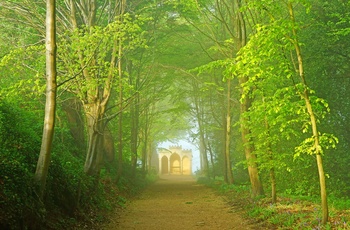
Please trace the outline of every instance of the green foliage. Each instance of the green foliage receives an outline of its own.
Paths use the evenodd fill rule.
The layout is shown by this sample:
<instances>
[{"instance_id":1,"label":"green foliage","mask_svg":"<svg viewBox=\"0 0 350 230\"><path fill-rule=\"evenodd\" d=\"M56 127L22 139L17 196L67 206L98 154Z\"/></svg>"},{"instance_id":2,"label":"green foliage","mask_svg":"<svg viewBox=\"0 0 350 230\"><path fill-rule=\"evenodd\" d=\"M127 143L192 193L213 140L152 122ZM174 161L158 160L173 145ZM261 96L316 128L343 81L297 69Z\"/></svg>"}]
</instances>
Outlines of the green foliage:
<instances>
[{"instance_id":1,"label":"green foliage","mask_svg":"<svg viewBox=\"0 0 350 230\"><path fill-rule=\"evenodd\" d=\"M295 148L295 151L294 158L300 157L299 156L304 153L311 155L315 154L316 148L318 148L322 149L321 150L322 155L323 153L322 147L327 149L331 148L335 148L335 147L338 142L338 139L333 135L324 133L319 136L320 140L320 146L315 147L317 146L314 145L314 138L312 137L306 138L300 145Z\"/></svg>"},{"instance_id":2,"label":"green foliage","mask_svg":"<svg viewBox=\"0 0 350 230\"><path fill-rule=\"evenodd\" d=\"M174 14L175 17L178 12L183 18L188 18L194 20L194 19L198 19L198 10L204 5L202 4L206 1L201 0L201 1L190 0L186 1L187 0L174 1L172 0L168 3L171 8L173 12L170 11L170 13Z\"/></svg>"},{"instance_id":3,"label":"green foliage","mask_svg":"<svg viewBox=\"0 0 350 230\"><path fill-rule=\"evenodd\" d=\"M40 146L40 135L43 128L39 125L42 121L32 113L19 107L1 100L0 105L0 143L2 147L0 157L0 227L6 229L15 229L26 228L37 229L41 227L52 229L70 228L78 223L75 218L85 220L87 225L93 225L106 220L100 213L112 210L117 205L123 206L126 201L126 195L119 194L121 190L125 194L134 195L154 179L154 175L146 179L140 174L133 178L127 174L122 178L118 187L109 183L104 175L98 178L88 176L83 172L84 159L71 155L75 150L74 142L70 135L69 131L62 126L56 127L56 132L62 135L55 135L53 152L47 180L46 193L43 201L39 201L35 188L33 178ZM131 176L131 167L128 172ZM65 137L62 142L61 136Z\"/></svg>"},{"instance_id":4,"label":"green foliage","mask_svg":"<svg viewBox=\"0 0 350 230\"><path fill-rule=\"evenodd\" d=\"M45 81L44 67L45 65L45 57L44 53L45 49L43 45L32 45L22 48L14 48L7 54L0 59L0 85L2 86L0 90L0 97L2 97L12 101L17 104L27 107L34 111L38 108L38 101L40 100L44 101Z\"/></svg>"},{"instance_id":5,"label":"green foliage","mask_svg":"<svg viewBox=\"0 0 350 230\"><path fill-rule=\"evenodd\" d=\"M58 45L60 52L58 52L59 59L63 61L59 63L58 67L64 74L59 77L59 82L68 82L70 91L77 93L80 97L87 92L91 92L98 86L109 87L109 84L116 82L107 80L110 75L118 76L118 71L115 66L111 66L111 59L114 54L117 60L121 59L124 55L118 57L118 46L120 45L125 53L129 52L137 48L146 48L145 39L144 40L145 33L141 28L142 24L149 19L134 17L126 14L104 27L100 26L95 26L90 28L86 27L82 27L73 31L68 31L60 37ZM86 71L89 72L82 77L81 73ZM126 87L128 85L126 81L124 85Z\"/></svg>"},{"instance_id":6,"label":"green foliage","mask_svg":"<svg viewBox=\"0 0 350 230\"><path fill-rule=\"evenodd\" d=\"M254 2L249 5L255 9L264 9L264 14L269 15L268 19L256 24L247 44L239 52L232 69L237 77L247 77L248 81L240 86L243 90L241 101L250 98L253 102L248 112L242 115L244 121L251 131L250 139L255 148L255 153L258 157L258 163L261 171L274 169L277 177L283 175L285 180L289 180L289 185L293 184L291 190L297 194L311 194L317 191L314 180L310 175L318 176L312 172L313 167L300 164L291 161L294 151L294 159L306 153L310 155L314 154L316 149L321 149L321 155L328 149L334 148L339 141L334 135L320 132L320 146L314 146L315 140L311 133L311 126L310 115L305 104L304 92L309 93L313 111L316 115L317 123L325 120L330 111L327 101L316 96L315 92L306 85L298 75L297 61L294 52L294 45L296 41L301 42L293 35L292 30L301 31L304 21L300 20L293 21L285 18L289 14L287 9L283 4L279 5L271 2L258 3ZM310 4L304 4L297 7L297 16L304 10L308 11ZM309 175L295 173L295 170L305 170ZM304 156L301 161L305 161ZM301 140L302 144L298 144ZM287 185L283 182L283 186Z\"/></svg>"},{"instance_id":7,"label":"green foliage","mask_svg":"<svg viewBox=\"0 0 350 230\"><path fill-rule=\"evenodd\" d=\"M18 228L22 228L21 223L34 221L31 218L38 219L37 204L32 181L32 174L35 168L36 160L40 145L40 139L37 133L38 129L32 123L33 118L28 112L18 108L10 104L0 100L0 143L1 145L0 154L0 226Z\"/></svg>"},{"instance_id":8,"label":"green foliage","mask_svg":"<svg viewBox=\"0 0 350 230\"><path fill-rule=\"evenodd\" d=\"M318 198L308 195L301 195L285 194L281 195L276 204L271 204L269 197L262 197L252 200L250 196L249 186L244 185L240 186L230 185L224 185L221 180L201 180L201 182L212 187L226 197L233 210L237 209L242 210L245 216L255 223L260 223L265 229L347 229L349 221L348 207L348 203L346 199L341 199L333 197L330 197L330 222L323 226L320 222L321 210L318 204ZM293 183L289 179L287 183Z\"/></svg>"},{"instance_id":9,"label":"green foliage","mask_svg":"<svg viewBox=\"0 0 350 230\"><path fill-rule=\"evenodd\" d=\"M38 150L37 146L39 145L40 141L40 136L37 134L41 132L41 126L34 122L33 124L34 117L30 112L22 109L16 106L13 102L9 103L5 101L1 100L0 103L0 131L1 143L4 150L6 149L12 153L17 152L21 156L19 160L23 160L30 161L36 160L36 156L30 154ZM31 167L31 172L33 169Z\"/></svg>"},{"instance_id":10,"label":"green foliage","mask_svg":"<svg viewBox=\"0 0 350 230\"><path fill-rule=\"evenodd\" d=\"M36 213L36 208L37 206L33 191L33 186L31 182L32 178L32 172L29 171L30 166L23 161L23 159L18 159L20 155L16 155L5 150L2 150L0 159L1 161L0 166L1 170L0 185L0 226L5 228L10 226L14 228L20 228L19 224L23 221L30 221L33 213Z\"/></svg>"},{"instance_id":11,"label":"green foliage","mask_svg":"<svg viewBox=\"0 0 350 230\"><path fill-rule=\"evenodd\" d=\"M268 173L271 168L275 169L279 194L315 197L318 193L317 170L313 160L315 149L308 112L301 95L305 89L311 95L310 99L320 127L320 143L325 164L329 193L335 197L344 197L337 202L332 196L330 204L346 209L350 189L349 154L350 143L348 134L350 107L348 101L349 76L350 68L349 62L350 6L348 1L311 0L292 0L298 22L292 23L288 18L289 13L285 3L272 0L257 1L245 1L240 9L245 14L249 37L247 45L236 54L237 41L229 36L233 25L221 21L213 1L193 1L180 0L159 3L155 1L141 1L137 10L148 16L153 15L151 20L128 14L107 25L107 17L103 16L102 25L87 28L82 26L75 31L64 31L59 38L59 80L61 92L70 91L80 95L105 85L108 74L119 75L118 71L110 63L114 44L122 42L123 52L119 60L125 61L123 88L125 99L137 92L141 95L139 112L140 136L145 124L151 126L149 135L157 141L183 136L184 130L192 128L195 121L193 110L195 100L199 100L206 134L213 151L216 175L222 175L222 168L223 96L227 79L232 79L232 114L233 124L239 120L239 101L248 98L253 101L248 112L242 115L251 131L249 138L254 145L264 186L268 186ZM108 195L115 196L119 205L123 206L128 196L111 192L114 188L108 179L110 175L104 171L99 182L83 173L81 156L71 156L76 149L63 119L56 131L55 144L48 180L47 195L43 204L38 204L31 182L40 143L42 109L39 105L44 91L44 48L38 42L39 35L28 35L35 30L27 26L4 24L1 17L0 26L0 98L6 98L9 102L0 104L0 139L1 143L0 192L0 222L18 223L18 218L27 223L34 219L40 222L50 215L50 210L71 217L74 213L87 221L92 216L101 219L100 215L94 213L95 208L109 209L114 206L104 198ZM293 201L279 209L275 206L251 208L251 215L275 224L285 224L284 228L319 228L318 213L299 215L292 206ZM124 147L124 174L118 185L118 190L134 195L148 183L143 172L137 172L136 178L131 176L130 152ZM292 27L296 29L304 57L304 64L309 88L302 84L296 70L297 59L293 52L295 39L291 32ZM242 148L238 126L233 126L231 151L234 159L234 179L240 178L237 168L242 168ZM131 115L124 109L123 140L128 147ZM250 186L219 185L221 192L246 193ZM248 77L248 81L241 86L237 85L238 77ZM63 222L56 228L64 228L70 221L57 215ZM349 219L340 214L337 221L348 223ZM90 78L85 80L82 76L82 70L88 71ZM231 6L232 2L224 0L216 3ZM38 4L29 9L34 9L43 13ZM223 18L229 16L231 12L223 10ZM117 108L111 109L107 112L118 113ZM218 186L217 182L210 181L211 186ZM239 87L243 89L243 94L239 96ZM133 4L127 7L133 13ZM186 69L195 69L189 75ZM110 170L113 178L116 168ZM26 112L19 108L30 110Z\"/></svg>"}]
</instances>

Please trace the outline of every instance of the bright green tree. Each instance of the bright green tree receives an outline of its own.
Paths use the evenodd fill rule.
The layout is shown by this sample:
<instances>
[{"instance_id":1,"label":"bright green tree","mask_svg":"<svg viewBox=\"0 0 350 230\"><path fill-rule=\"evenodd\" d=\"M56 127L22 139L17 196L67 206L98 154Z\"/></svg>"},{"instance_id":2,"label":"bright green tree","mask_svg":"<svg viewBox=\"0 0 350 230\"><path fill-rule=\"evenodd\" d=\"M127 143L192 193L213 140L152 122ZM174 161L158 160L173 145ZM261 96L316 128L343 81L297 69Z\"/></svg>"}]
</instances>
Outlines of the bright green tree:
<instances>
[{"instance_id":1,"label":"bright green tree","mask_svg":"<svg viewBox=\"0 0 350 230\"><path fill-rule=\"evenodd\" d=\"M294 99L298 104L297 116L296 121L302 123L304 133L308 133L311 126L311 137L305 139L300 146L296 147L296 157L304 152L308 154L316 156L318 170L323 212L322 222L326 224L328 217L328 210L325 181L325 175L322 162L323 148L333 147L337 140L331 135L321 133L316 125L323 117L324 113L317 111L323 107L328 111L328 105L325 101L314 96L312 91L306 82L305 67L303 60L298 33L300 26L300 22L295 20L295 9L293 4L290 2L279 7L272 5L268 8L264 5L256 5L265 9L270 17L270 23L265 22L263 26L257 25L257 32L251 40L249 46L241 51L241 55L238 60L238 69L251 76L251 77L244 86L246 89L246 97L250 96L252 87L261 90L262 85L261 83L272 77L286 77L290 79L294 90L289 87L284 89L285 99L289 90L299 97L299 101ZM279 127L283 132L286 126L290 126L294 123L295 119L290 120L285 120L285 124ZM271 140L268 140L265 149L265 154L271 155ZM277 107L273 107L276 111L290 108L278 102ZM272 124L277 122L267 120L268 122L267 128ZM280 51L281 55L273 48L277 46ZM290 52L291 59L286 55ZM284 17L288 14L288 20ZM267 83L265 91L269 87ZM270 136L270 131L267 132L268 136ZM264 119L268 119L265 114ZM262 98L266 97L263 93ZM255 142L260 140L258 138ZM266 110L264 109L266 115Z\"/></svg>"}]
</instances>

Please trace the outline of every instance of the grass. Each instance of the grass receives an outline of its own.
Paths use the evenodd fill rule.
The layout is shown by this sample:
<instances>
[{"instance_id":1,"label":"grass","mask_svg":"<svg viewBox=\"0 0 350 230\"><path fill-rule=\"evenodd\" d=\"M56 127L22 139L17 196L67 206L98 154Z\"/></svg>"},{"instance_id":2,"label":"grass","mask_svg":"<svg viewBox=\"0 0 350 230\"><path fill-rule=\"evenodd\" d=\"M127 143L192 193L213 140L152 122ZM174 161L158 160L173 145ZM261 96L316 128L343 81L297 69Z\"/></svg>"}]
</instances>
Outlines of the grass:
<instances>
[{"instance_id":1,"label":"grass","mask_svg":"<svg viewBox=\"0 0 350 230\"><path fill-rule=\"evenodd\" d=\"M283 195L278 198L276 204L271 204L271 197L262 197L254 199L250 198L250 189L249 185L226 185L222 182L214 181L207 183L209 181L202 180L207 185L214 188L219 192L223 194L227 197L228 203L236 209L243 209L243 215L250 219L252 223L260 226L264 229L271 229L292 230L296 229L315 230L337 230L350 229L350 199L342 198L329 197L329 222L325 225L321 224L322 211L319 203L317 197L294 196L288 195Z\"/></svg>"},{"instance_id":2,"label":"grass","mask_svg":"<svg viewBox=\"0 0 350 230\"><path fill-rule=\"evenodd\" d=\"M321 222L322 211L320 205L312 201L312 199L308 200L302 199L304 198L299 199L296 197L291 198L289 197L281 197L276 204L271 204L269 198L263 198L247 209L248 216L252 216L252 212L254 217L278 227L278 229L350 229L349 220L350 222L350 214L349 210L336 209L333 205L329 205L329 221L327 225L322 225Z\"/></svg>"}]
</instances>

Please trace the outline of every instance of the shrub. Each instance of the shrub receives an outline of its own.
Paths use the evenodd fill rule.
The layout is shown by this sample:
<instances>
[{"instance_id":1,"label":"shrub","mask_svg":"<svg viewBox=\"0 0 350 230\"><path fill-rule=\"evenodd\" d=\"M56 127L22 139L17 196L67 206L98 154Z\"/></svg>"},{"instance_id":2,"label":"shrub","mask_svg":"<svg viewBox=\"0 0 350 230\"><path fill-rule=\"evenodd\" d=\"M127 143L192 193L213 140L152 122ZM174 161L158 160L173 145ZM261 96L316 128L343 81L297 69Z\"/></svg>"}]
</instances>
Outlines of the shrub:
<instances>
[{"instance_id":1,"label":"shrub","mask_svg":"<svg viewBox=\"0 0 350 230\"><path fill-rule=\"evenodd\" d=\"M25 223L41 217L38 214L32 178L33 173L40 145L40 139L35 130L31 122L27 119L31 115L17 107L8 104L4 102L0 102L0 146L3 146L0 150L0 228L22 228Z\"/></svg>"}]
</instances>

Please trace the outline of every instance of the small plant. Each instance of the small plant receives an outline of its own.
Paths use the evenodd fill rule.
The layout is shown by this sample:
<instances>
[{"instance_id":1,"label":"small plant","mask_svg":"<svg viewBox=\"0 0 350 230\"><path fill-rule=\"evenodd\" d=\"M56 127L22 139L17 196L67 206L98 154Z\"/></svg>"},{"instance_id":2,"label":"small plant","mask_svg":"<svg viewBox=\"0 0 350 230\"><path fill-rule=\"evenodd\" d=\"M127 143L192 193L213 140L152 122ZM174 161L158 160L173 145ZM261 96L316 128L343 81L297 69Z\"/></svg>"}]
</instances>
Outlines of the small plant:
<instances>
[{"instance_id":1,"label":"small plant","mask_svg":"<svg viewBox=\"0 0 350 230\"><path fill-rule=\"evenodd\" d=\"M249 211L247 212L249 213L247 213L249 217L254 218L260 217L258 216L261 214L262 210L262 208L257 206L257 207L254 208Z\"/></svg>"},{"instance_id":2,"label":"small plant","mask_svg":"<svg viewBox=\"0 0 350 230\"><path fill-rule=\"evenodd\" d=\"M117 204L121 207L125 208L126 206L127 199L124 197L120 195L119 195L117 200Z\"/></svg>"}]
</instances>

